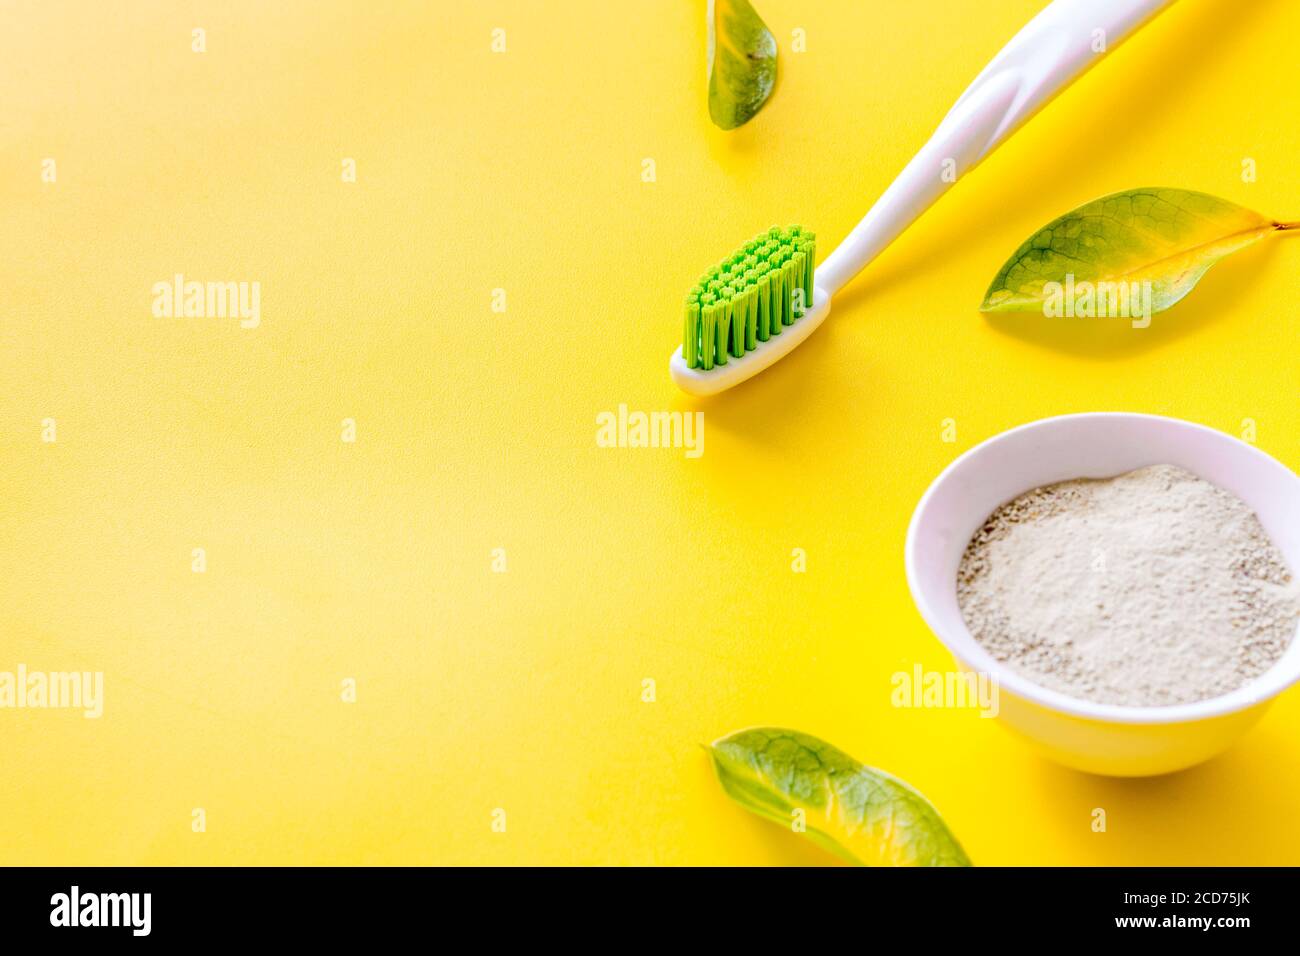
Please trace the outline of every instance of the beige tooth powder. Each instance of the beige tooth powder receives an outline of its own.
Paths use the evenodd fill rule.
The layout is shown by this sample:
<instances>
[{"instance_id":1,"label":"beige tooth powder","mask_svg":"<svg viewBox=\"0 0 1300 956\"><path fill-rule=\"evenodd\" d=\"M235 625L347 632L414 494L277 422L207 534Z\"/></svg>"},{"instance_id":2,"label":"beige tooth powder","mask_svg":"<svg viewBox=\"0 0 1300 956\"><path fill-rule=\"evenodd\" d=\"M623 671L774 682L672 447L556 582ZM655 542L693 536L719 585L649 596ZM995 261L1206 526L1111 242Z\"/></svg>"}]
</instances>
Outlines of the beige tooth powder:
<instances>
[{"instance_id":1,"label":"beige tooth powder","mask_svg":"<svg viewBox=\"0 0 1300 956\"><path fill-rule=\"evenodd\" d=\"M1300 616L1300 586L1250 507L1232 494L1177 467L1158 464L1109 479L1077 479L1034 489L997 508L970 540L959 567L956 590L961 611L972 636L995 657L1038 684L1093 702L1150 707L1191 702L1222 695L1258 676L1278 660L1294 638Z\"/></svg>"}]
</instances>

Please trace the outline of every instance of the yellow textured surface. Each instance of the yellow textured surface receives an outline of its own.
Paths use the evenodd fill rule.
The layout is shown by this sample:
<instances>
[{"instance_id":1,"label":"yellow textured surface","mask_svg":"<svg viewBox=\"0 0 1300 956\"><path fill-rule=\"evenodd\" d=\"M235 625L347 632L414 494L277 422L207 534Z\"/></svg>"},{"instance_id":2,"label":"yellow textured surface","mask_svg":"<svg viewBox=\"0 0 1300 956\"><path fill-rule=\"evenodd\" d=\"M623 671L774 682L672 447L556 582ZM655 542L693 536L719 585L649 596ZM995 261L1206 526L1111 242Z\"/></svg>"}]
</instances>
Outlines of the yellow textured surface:
<instances>
[{"instance_id":1,"label":"yellow textured surface","mask_svg":"<svg viewBox=\"0 0 1300 956\"><path fill-rule=\"evenodd\" d=\"M0 345L0 669L104 670L106 711L97 722L66 711L1 710L0 863L820 863L830 858L727 802L697 744L749 724L794 725L912 782L936 803L978 864L1300 863L1300 693L1290 692L1228 756L1171 778L1115 782L1057 769L975 712L891 708L891 674L950 662L915 612L904 581L901 541L915 502L935 473L971 444L1024 421L1068 411L1119 409L1173 414L1237 433L1253 418L1260 448L1298 466L1296 303L1300 298L1300 242L1271 239L1217 266L1187 300L1144 331L1023 315L990 321L975 311L989 279L1022 238L1062 211L1105 192L1147 184L1199 188L1281 218L1300 218L1300 82L1293 67L1300 3L1185 0L1079 82L945 198L837 299L827 326L768 374L706 405L705 453L597 448L594 417L603 410L696 408L667 379L682 293L706 265L767 224L798 221L818 231L822 256L857 221L988 58L1041 6L1039 0L759 3L782 48L780 89L755 122L731 135L710 126L705 106L703 2L192 3L106 4L54 2L10 5L0 29L2 258ZM262 323L153 317L150 287L180 272L193 279L261 282ZM807 573L790 573L794 547L807 550ZM356 444L340 441L341 419L357 420ZM191 52L192 28L207 30L207 53ZM1108 832L1091 832L1094 807L1107 809ZM44 418L57 419L57 443L40 441ZM343 158L356 159L357 183L340 181ZM195 547L207 549L207 573L190 571ZM343 679L357 680L357 703L340 701ZM505 548L508 572L492 573L492 549ZM57 183L40 181L44 158L57 160ZM191 810L202 807L208 832L191 832ZM790 52L794 29L806 30L807 52Z\"/></svg>"}]
</instances>

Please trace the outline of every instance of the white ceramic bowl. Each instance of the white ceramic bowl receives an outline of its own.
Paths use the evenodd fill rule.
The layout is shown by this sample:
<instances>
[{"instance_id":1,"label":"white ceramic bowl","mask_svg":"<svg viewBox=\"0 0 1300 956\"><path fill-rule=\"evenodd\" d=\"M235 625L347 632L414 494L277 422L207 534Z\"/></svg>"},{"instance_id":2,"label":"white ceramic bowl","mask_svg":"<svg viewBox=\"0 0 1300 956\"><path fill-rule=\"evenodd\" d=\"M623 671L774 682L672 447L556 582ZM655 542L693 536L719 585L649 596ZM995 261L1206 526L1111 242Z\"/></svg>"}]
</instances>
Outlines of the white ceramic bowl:
<instances>
[{"instance_id":1,"label":"white ceramic bowl","mask_svg":"<svg viewBox=\"0 0 1300 956\"><path fill-rule=\"evenodd\" d=\"M1293 573L1300 571L1300 479L1285 466L1252 446L1223 432L1177 419L1129 413L1087 413L1040 420L997 435L961 455L936 478L918 504L909 528L904 555L909 587L922 616L964 669L996 678L999 688L999 717L1055 761L1090 772L1126 776L1159 774L1192 766L1226 749L1258 719L1274 697L1300 679L1300 638L1294 640L1280 660L1264 674L1227 695L1193 703L1161 707L1134 707L1087 702L1039 685L993 658L969 633L957 604L956 571L970 537L996 507L1035 487L1079 477L1109 477L1152 464L1177 465L1237 495L1255 511L1268 534L1283 553Z\"/></svg>"}]
</instances>

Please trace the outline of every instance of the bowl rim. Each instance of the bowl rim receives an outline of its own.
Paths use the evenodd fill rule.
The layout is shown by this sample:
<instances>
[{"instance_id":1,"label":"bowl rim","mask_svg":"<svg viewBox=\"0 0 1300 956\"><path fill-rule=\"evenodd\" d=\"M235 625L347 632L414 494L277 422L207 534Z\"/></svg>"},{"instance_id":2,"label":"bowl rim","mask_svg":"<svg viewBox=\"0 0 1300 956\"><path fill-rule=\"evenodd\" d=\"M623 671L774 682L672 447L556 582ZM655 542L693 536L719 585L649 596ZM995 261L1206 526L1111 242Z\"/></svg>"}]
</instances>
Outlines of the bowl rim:
<instances>
[{"instance_id":1,"label":"bowl rim","mask_svg":"<svg viewBox=\"0 0 1300 956\"><path fill-rule=\"evenodd\" d=\"M990 674L999 687L1049 710L1088 720L1121 724L1165 724L1190 722L1221 717L1264 704L1300 680L1300 654L1285 654L1274 665L1247 683L1226 694L1194 702L1159 706L1135 706L1090 702L1041 685L999 661L983 649L963 625L963 631L981 660L972 661L964 648L959 650L935 619L919 580L916 564L916 544L921 518L939 488L971 457L1024 431L1056 427L1064 422L1077 419L1144 420L1155 425L1170 425L1205 432L1240 447L1262 467L1282 470L1296 485L1300 495L1300 478L1291 469L1267 453L1227 432L1175 417L1138 412L1108 411L1064 414L1037 419L1006 430L983 440L956 457L933 479L917 503L909 523L904 550L906 578L914 604L932 633L963 666ZM1300 626L1293 640L1300 641Z\"/></svg>"}]
</instances>

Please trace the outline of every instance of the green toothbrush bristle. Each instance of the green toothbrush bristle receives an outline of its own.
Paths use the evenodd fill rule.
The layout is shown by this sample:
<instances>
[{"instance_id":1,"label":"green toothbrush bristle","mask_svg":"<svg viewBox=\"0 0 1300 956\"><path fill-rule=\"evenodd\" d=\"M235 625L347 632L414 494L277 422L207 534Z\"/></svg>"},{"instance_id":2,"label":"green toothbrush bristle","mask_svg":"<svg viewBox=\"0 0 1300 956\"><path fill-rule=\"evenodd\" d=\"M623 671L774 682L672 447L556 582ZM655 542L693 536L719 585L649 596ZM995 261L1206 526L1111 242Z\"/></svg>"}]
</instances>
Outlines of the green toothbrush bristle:
<instances>
[{"instance_id":1,"label":"green toothbrush bristle","mask_svg":"<svg viewBox=\"0 0 1300 956\"><path fill-rule=\"evenodd\" d=\"M776 335L799 318L813 303L813 280L815 264L815 234L795 224L785 229L774 226L750 240L726 260L708 270L686 296L683 356L688 366L707 370L727 363L729 357L737 358Z\"/></svg>"}]
</instances>

